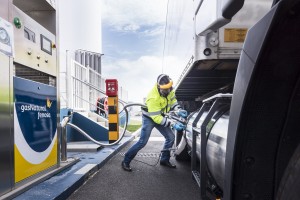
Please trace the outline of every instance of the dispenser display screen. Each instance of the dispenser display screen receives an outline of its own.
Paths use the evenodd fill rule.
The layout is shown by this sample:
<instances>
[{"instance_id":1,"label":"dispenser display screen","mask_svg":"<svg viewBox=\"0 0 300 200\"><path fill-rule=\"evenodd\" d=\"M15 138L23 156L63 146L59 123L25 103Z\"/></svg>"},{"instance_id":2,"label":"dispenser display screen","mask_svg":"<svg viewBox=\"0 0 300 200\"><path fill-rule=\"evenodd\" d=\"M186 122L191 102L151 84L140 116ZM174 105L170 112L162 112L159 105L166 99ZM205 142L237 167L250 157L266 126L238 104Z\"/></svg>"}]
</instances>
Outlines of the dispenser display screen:
<instances>
[{"instance_id":1,"label":"dispenser display screen","mask_svg":"<svg viewBox=\"0 0 300 200\"><path fill-rule=\"evenodd\" d=\"M41 35L41 50L42 50L47 53L51 55L52 55L52 45L51 40L47 38L43 35Z\"/></svg>"}]
</instances>

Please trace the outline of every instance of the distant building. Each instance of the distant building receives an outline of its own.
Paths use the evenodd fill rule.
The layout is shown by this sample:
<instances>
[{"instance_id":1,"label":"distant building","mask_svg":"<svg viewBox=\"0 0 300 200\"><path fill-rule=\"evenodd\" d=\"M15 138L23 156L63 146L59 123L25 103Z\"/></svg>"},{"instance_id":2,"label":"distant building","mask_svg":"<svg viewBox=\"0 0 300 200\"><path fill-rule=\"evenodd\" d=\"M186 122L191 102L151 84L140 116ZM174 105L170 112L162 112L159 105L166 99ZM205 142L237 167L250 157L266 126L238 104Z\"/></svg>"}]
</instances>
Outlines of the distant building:
<instances>
[{"instance_id":1,"label":"distant building","mask_svg":"<svg viewBox=\"0 0 300 200\"><path fill-rule=\"evenodd\" d=\"M76 50L75 53L75 61L79 62L82 65L88 67L92 69L100 74L101 74L102 68L101 61L101 57L105 54L95 53L97 52L92 52L84 50Z\"/></svg>"}]
</instances>

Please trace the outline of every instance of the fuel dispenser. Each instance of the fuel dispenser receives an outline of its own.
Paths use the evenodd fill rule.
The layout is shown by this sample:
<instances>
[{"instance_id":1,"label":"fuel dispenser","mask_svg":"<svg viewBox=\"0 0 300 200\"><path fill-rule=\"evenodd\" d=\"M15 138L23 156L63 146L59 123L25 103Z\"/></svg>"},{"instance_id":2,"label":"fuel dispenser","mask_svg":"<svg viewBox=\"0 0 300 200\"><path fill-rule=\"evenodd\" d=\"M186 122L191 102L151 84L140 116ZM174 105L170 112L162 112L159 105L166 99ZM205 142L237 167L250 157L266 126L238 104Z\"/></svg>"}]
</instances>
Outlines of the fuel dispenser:
<instances>
[{"instance_id":1,"label":"fuel dispenser","mask_svg":"<svg viewBox=\"0 0 300 200\"><path fill-rule=\"evenodd\" d=\"M118 81L115 79L106 79L106 94L108 97L108 112L109 128L109 132L108 136L109 140L109 143L113 143L119 139L119 121L118 102Z\"/></svg>"},{"instance_id":2,"label":"fuel dispenser","mask_svg":"<svg viewBox=\"0 0 300 200\"><path fill-rule=\"evenodd\" d=\"M41 0L37 1L33 0L0 0L0 89L0 158L1 162L0 171L0 199L5 194L11 191L16 190L30 181L34 180L59 166L58 151L58 138L57 125L59 121L58 116L59 107L58 76L59 72L57 63L56 38L56 16L55 1Z\"/></svg>"}]
</instances>

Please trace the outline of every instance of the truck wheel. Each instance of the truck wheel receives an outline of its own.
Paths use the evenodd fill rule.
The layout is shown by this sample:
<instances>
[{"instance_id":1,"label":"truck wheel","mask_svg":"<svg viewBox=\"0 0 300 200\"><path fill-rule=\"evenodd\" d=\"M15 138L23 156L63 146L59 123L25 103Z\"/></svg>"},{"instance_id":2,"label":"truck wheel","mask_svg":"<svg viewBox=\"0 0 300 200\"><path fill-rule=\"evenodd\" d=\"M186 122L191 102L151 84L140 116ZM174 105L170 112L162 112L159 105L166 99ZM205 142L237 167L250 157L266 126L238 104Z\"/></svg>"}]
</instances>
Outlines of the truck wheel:
<instances>
[{"instance_id":1,"label":"truck wheel","mask_svg":"<svg viewBox=\"0 0 300 200\"><path fill-rule=\"evenodd\" d=\"M179 161L189 161L191 158L188 152L189 152L187 145L186 145L185 149L178 155L175 155L175 159Z\"/></svg>"},{"instance_id":2,"label":"truck wheel","mask_svg":"<svg viewBox=\"0 0 300 200\"><path fill-rule=\"evenodd\" d=\"M191 157L190 156L188 152L189 152L188 145L186 145L184 149L180 154L176 155L175 154L175 159L179 161L186 161L190 160ZM181 132L177 132L175 133L176 137L176 147L177 147L182 139L186 139L182 137L183 133Z\"/></svg>"},{"instance_id":3,"label":"truck wheel","mask_svg":"<svg viewBox=\"0 0 300 200\"><path fill-rule=\"evenodd\" d=\"M300 195L299 184L300 186L300 145L299 145L296 150L294 154L290 160L288 165L285 171L278 190L276 199L279 200L285 200L289 199L290 200L294 200L299 199Z\"/></svg>"}]
</instances>

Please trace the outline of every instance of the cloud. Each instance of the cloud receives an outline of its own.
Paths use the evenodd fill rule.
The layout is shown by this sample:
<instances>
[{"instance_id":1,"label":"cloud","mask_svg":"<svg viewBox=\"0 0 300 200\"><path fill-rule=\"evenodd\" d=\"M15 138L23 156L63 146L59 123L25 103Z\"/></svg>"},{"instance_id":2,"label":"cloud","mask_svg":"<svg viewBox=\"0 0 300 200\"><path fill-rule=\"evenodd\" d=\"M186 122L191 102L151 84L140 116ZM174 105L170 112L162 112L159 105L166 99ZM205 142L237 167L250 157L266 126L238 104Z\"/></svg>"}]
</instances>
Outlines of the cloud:
<instances>
[{"instance_id":1,"label":"cloud","mask_svg":"<svg viewBox=\"0 0 300 200\"><path fill-rule=\"evenodd\" d=\"M104 23L112 27L117 31L138 31L143 26L151 26L163 24L165 23L166 8L167 4L167 0L129 0L131 1L117 0L112 1L110 0L103 0L102 5L102 18Z\"/></svg>"},{"instance_id":2,"label":"cloud","mask_svg":"<svg viewBox=\"0 0 300 200\"><path fill-rule=\"evenodd\" d=\"M152 56L142 56L135 60L128 60L124 59L110 62L104 59L105 68L103 69L103 73L104 77L109 78L114 78L118 79L119 85L122 85L124 89L128 91L128 101L138 102L142 103L143 98L147 96L148 93L152 88L156 82L158 75L162 73L162 60L160 57ZM182 71L182 63L175 57L169 57L165 58L170 63L170 68L164 69L164 73L168 74L172 78L175 83Z\"/></svg>"},{"instance_id":3,"label":"cloud","mask_svg":"<svg viewBox=\"0 0 300 200\"><path fill-rule=\"evenodd\" d=\"M103 75L109 77L116 78L120 81L120 85L122 85L131 93L128 95L134 99L138 99L138 97L140 102L144 96L145 97L147 93L151 88L154 84L157 76L161 73L161 67L162 61L159 57L151 56L142 56L136 60L131 60L123 59L111 62L112 63L105 63L105 69L103 69ZM134 94L136 90L140 92L138 94Z\"/></svg>"},{"instance_id":4,"label":"cloud","mask_svg":"<svg viewBox=\"0 0 300 200\"><path fill-rule=\"evenodd\" d=\"M127 24L129 25L125 25L123 28L123 30L127 31L131 31L134 32L139 29L140 29L140 26L135 24Z\"/></svg>"},{"instance_id":5,"label":"cloud","mask_svg":"<svg viewBox=\"0 0 300 200\"><path fill-rule=\"evenodd\" d=\"M161 36L164 34L164 25L160 25L160 26L153 27L152 29L147 29L142 32L143 35L146 36L150 37Z\"/></svg>"}]
</instances>

